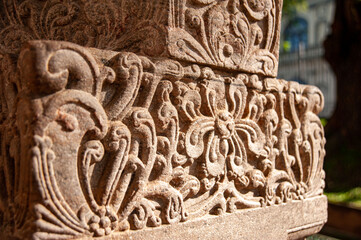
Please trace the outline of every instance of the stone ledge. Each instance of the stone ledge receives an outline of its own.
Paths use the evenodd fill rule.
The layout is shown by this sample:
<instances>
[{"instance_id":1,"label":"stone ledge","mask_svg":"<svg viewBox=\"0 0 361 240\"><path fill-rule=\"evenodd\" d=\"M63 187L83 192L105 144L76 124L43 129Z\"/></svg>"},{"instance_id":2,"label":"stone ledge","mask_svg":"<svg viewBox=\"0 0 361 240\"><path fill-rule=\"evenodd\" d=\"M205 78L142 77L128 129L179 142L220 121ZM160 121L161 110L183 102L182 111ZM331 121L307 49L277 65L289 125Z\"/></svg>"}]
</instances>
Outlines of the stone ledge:
<instances>
[{"instance_id":1,"label":"stone ledge","mask_svg":"<svg viewBox=\"0 0 361 240\"><path fill-rule=\"evenodd\" d=\"M327 220L327 199L324 195L300 201L293 201L285 204L253 209L246 209L232 213L228 213L222 216L208 216L203 218L174 225L164 225L158 228L149 228L142 231L131 231L115 234L109 237L100 238L105 240L116 239L147 239L151 240L170 239L174 240L189 239L220 239L231 240L246 239L250 240L255 239L300 239L313 234L319 232ZM79 238L82 239L91 239L89 238Z\"/></svg>"}]
</instances>

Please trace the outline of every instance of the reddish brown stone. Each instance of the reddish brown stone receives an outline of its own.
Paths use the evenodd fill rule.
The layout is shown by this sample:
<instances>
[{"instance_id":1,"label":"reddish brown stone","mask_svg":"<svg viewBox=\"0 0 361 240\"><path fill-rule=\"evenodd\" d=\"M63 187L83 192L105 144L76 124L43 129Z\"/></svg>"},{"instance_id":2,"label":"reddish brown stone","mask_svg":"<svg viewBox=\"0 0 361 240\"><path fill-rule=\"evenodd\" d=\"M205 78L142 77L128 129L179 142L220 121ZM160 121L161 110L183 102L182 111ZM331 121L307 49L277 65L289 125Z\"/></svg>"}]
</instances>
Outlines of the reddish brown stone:
<instances>
[{"instance_id":1,"label":"reddish brown stone","mask_svg":"<svg viewBox=\"0 0 361 240\"><path fill-rule=\"evenodd\" d=\"M192 0L157 1L153 0L133 1L78 1L66 2L29 0L21 3L4 4L8 25L1 30L1 146L0 179L4 186L0 192L0 230L3 238L63 239L101 237L105 239L261 239L297 239L319 231L326 220L326 199L322 196L325 176L322 169L325 143L323 128L317 115L323 109L323 96L318 88L276 79L281 0L243 1ZM23 44L21 51L16 43Z\"/></svg>"}]
</instances>

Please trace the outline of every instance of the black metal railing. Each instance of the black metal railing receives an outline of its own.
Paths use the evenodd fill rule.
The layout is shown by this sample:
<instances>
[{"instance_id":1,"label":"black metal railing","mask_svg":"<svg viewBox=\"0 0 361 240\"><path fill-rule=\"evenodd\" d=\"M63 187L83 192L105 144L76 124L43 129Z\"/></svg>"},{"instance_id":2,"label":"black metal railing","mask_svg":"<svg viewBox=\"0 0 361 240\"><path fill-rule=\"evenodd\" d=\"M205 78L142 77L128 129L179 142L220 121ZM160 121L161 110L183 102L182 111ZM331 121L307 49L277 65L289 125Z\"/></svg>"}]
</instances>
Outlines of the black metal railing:
<instances>
[{"instance_id":1,"label":"black metal railing","mask_svg":"<svg viewBox=\"0 0 361 240\"><path fill-rule=\"evenodd\" d=\"M319 87L323 93L325 98L325 105L324 110L320 113L320 117L325 118L330 118L334 110L336 103L336 78L330 67L324 58L324 49L320 46L304 48L305 47L300 46L299 51L287 53L285 52L280 52L278 78L296 81L303 84L310 84Z\"/></svg>"}]
</instances>

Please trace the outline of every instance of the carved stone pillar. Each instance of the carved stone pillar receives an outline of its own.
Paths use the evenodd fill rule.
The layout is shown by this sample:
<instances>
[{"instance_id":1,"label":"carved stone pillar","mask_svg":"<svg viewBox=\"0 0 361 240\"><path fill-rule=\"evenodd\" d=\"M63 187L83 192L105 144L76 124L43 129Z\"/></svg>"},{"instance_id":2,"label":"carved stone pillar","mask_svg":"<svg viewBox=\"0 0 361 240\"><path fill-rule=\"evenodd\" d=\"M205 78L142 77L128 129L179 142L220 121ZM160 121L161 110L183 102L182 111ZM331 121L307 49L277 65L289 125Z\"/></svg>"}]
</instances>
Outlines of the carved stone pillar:
<instances>
[{"instance_id":1,"label":"carved stone pillar","mask_svg":"<svg viewBox=\"0 0 361 240\"><path fill-rule=\"evenodd\" d=\"M323 164L325 139L323 129L317 114L323 109L323 96L318 88L276 79L282 0L127 0L75 1L5 0L0 11L2 17L0 37L1 77L0 239L86 239L98 237L105 239L298 239L319 231L327 219L327 199L323 196L324 178Z\"/></svg>"}]
</instances>

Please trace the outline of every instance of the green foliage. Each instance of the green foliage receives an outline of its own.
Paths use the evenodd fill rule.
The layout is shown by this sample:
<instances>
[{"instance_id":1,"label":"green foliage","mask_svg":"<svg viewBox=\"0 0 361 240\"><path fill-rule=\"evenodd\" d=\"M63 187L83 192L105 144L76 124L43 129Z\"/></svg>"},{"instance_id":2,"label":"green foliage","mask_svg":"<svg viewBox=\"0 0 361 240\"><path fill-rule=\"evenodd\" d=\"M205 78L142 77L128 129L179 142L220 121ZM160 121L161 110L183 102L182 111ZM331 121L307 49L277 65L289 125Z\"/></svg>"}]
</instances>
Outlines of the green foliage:
<instances>
[{"instance_id":1,"label":"green foliage","mask_svg":"<svg viewBox=\"0 0 361 240\"><path fill-rule=\"evenodd\" d=\"M357 187L359 188L354 188L350 190L346 191L339 192L335 192L325 193L328 198L329 202L334 203L345 203L353 205L357 207L361 207L361 187Z\"/></svg>"},{"instance_id":2,"label":"green foliage","mask_svg":"<svg viewBox=\"0 0 361 240\"><path fill-rule=\"evenodd\" d=\"M284 52L289 52L291 49L291 42L289 41L283 41L282 47Z\"/></svg>"},{"instance_id":3,"label":"green foliage","mask_svg":"<svg viewBox=\"0 0 361 240\"><path fill-rule=\"evenodd\" d=\"M327 124L328 120L325 118L321 118L320 121L321 119L321 123L323 126L324 128Z\"/></svg>"},{"instance_id":4,"label":"green foliage","mask_svg":"<svg viewBox=\"0 0 361 240\"><path fill-rule=\"evenodd\" d=\"M319 234L315 234L315 235L310 236L305 239L310 240L340 240L332 237Z\"/></svg>"},{"instance_id":5,"label":"green foliage","mask_svg":"<svg viewBox=\"0 0 361 240\"><path fill-rule=\"evenodd\" d=\"M284 0L283 5L283 14L286 16L292 16L296 15L297 12L307 10L308 6L308 4L307 0Z\"/></svg>"}]
</instances>

